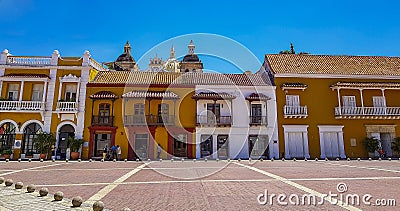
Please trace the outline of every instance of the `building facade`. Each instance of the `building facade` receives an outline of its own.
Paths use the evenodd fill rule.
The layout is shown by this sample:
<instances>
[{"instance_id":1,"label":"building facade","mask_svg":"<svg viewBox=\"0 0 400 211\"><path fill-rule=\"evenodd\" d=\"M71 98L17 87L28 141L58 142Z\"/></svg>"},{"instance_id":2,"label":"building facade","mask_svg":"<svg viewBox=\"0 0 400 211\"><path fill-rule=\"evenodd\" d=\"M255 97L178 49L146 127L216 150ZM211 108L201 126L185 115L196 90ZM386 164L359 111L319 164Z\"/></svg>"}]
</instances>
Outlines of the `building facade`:
<instances>
[{"instance_id":1,"label":"building facade","mask_svg":"<svg viewBox=\"0 0 400 211\"><path fill-rule=\"evenodd\" d=\"M367 152L363 143L364 137L377 137L380 141L380 146L388 157L393 156L391 147L393 139L400 135L400 128L396 125L400 124L400 103L398 99L400 92L399 86L400 72L400 58L396 57L362 56L343 56L276 54L266 56L261 72L272 77L276 86L277 112L279 127L280 153L286 158L326 158L367 157Z\"/></svg>"},{"instance_id":2,"label":"building facade","mask_svg":"<svg viewBox=\"0 0 400 211\"><path fill-rule=\"evenodd\" d=\"M0 64L0 128L1 132L0 136L1 142L0 151L6 149L12 149L14 159L31 157L36 158L39 156L34 146L34 139L38 133L43 132L52 133L56 133L56 142L54 150L63 159L70 157L67 152L68 144L68 137L83 138L84 129L86 93L86 85L96 74L100 70L104 70L101 65L91 58L89 51L85 51L82 57L61 57L56 49L51 56L14 56L9 54L8 50L4 50L1 55Z\"/></svg>"}]
</instances>

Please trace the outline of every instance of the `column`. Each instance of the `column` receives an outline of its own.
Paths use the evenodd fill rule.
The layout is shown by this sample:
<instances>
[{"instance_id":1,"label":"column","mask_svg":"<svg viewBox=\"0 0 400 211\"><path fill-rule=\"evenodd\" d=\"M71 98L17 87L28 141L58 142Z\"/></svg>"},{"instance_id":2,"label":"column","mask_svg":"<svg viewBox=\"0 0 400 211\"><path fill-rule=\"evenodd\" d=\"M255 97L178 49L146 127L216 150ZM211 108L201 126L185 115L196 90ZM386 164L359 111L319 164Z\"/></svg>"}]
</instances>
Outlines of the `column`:
<instances>
[{"instance_id":1,"label":"column","mask_svg":"<svg viewBox=\"0 0 400 211\"><path fill-rule=\"evenodd\" d=\"M304 145L303 143L304 149L304 157L308 159L310 158L309 150L308 139L308 132L306 131L304 132L303 133L303 139Z\"/></svg>"},{"instance_id":2,"label":"column","mask_svg":"<svg viewBox=\"0 0 400 211\"><path fill-rule=\"evenodd\" d=\"M337 92L338 102L338 106L339 110L338 114L341 115L342 114L341 105L340 94L340 90L341 89L337 88Z\"/></svg>"},{"instance_id":3,"label":"column","mask_svg":"<svg viewBox=\"0 0 400 211\"><path fill-rule=\"evenodd\" d=\"M201 140L202 142L201 138L201 134L200 134L196 132L196 156L197 160L199 158L201 158L201 153L200 155L201 151L201 146L200 148L201 144Z\"/></svg>"},{"instance_id":4,"label":"column","mask_svg":"<svg viewBox=\"0 0 400 211\"><path fill-rule=\"evenodd\" d=\"M359 89L360 93L361 101L361 105L362 109L361 107L362 111L362 114L366 113L364 111L364 107L363 96L362 89Z\"/></svg>"},{"instance_id":5,"label":"column","mask_svg":"<svg viewBox=\"0 0 400 211\"><path fill-rule=\"evenodd\" d=\"M284 133L285 147L285 157L286 159L290 159L289 143L289 136L288 132L285 131Z\"/></svg>"},{"instance_id":6,"label":"column","mask_svg":"<svg viewBox=\"0 0 400 211\"><path fill-rule=\"evenodd\" d=\"M23 94L24 84L24 80L21 81L21 86L19 96L19 102L23 101L22 100Z\"/></svg>"},{"instance_id":7,"label":"column","mask_svg":"<svg viewBox=\"0 0 400 211\"><path fill-rule=\"evenodd\" d=\"M62 81L60 81L59 90L58 94L58 98L57 102L59 102L61 98L62 89L63 85L62 87Z\"/></svg>"},{"instance_id":8,"label":"column","mask_svg":"<svg viewBox=\"0 0 400 211\"><path fill-rule=\"evenodd\" d=\"M346 158L344 147L344 145L343 132L341 131L336 134L338 134L339 150L339 154L341 158Z\"/></svg>"},{"instance_id":9,"label":"column","mask_svg":"<svg viewBox=\"0 0 400 211\"><path fill-rule=\"evenodd\" d=\"M385 116L388 112L388 108L386 106L386 100L384 90L385 89L381 89L382 93L382 96L384 100L384 107L385 107L384 112Z\"/></svg>"},{"instance_id":10,"label":"column","mask_svg":"<svg viewBox=\"0 0 400 211\"><path fill-rule=\"evenodd\" d=\"M321 132L319 133L320 137L320 147L321 153L320 158L324 159L326 158L325 154L324 143L324 139L323 132Z\"/></svg>"},{"instance_id":11,"label":"column","mask_svg":"<svg viewBox=\"0 0 400 211\"><path fill-rule=\"evenodd\" d=\"M217 135L212 135L213 137L213 149L212 156L214 159L218 158L217 147Z\"/></svg>"}]
</instances>

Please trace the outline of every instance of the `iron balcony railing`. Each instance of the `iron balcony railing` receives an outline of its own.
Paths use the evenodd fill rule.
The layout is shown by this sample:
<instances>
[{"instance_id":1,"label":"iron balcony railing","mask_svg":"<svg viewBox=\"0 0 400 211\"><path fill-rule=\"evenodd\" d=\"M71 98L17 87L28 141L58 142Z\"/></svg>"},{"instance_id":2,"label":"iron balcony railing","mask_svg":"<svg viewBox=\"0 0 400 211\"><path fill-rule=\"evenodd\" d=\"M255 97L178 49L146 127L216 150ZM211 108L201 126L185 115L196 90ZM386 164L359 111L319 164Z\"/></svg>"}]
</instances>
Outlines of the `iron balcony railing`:
<instances>
[{"instance_id":1,"label":"iron balcony railing","mask_svg":"<svg viewBox=\"0 0 400 211\"><path fill-rule=\"evenodd\" d=\"M45 103L41 101L0 101L0 110L3 111L11 111L15 110L26 111L41 111L45 110Z\"/></svg>"},{"instance_id":2,"label":"iron balcony railing","mask_svg":"<svg viewBox=\"0 0 400 211\"><path fill-rule=\"evenodd\" d=\"M307 106L286 106L285 104L284 109L284 115L287 116L308 116Z\"/></svg>"},{"instance_id":3,"label":"iron balcony railing","mask_svg":"<svg viewBox=\"0 0 400 211\"><path fill-rule=\"evenodd\" d=\"M335 107L335 116L399 116L400 114L400 107Z\"/></svg>"},{"instance_id":4,"label":"iron balcony railing","mask_svg":"<svg viewBox=\"0 0 400 211\"><path fill-rule=\"evenodd\" d=\"M114 118L114 116L101 116L93 115L92 118L92 125L105 126L113 126Z\"/></svg>"},{"instance_id":5,"label":"iron balcony railing","mask_svg":"<svg viewBox=\"0 0 400 211\"><path fill-rule=\"evenodd\" d=\"M171 115L125 115L124 119L124 123L126 126L133 125L145 126L146 125L150 126L165 125L174 125L175 123L175 116Z\"/></svg>"},{"instance_id":6,"label":"iron balcony railing","mask_svg":"<svg viewBox=\"0 0 400 211\"><path fill-rule=\"evenodd\" d=\"M267 117L265 116L250 116L250 125L267 125Z\"/></svg>"},{"instance_id":7,"label":"iron balcony railing","mask_svg":"<svg viewBox=\"0 0 400 211\"><path fill-rule=\"evenodd\" d=\"M202 125L221 126L231 126L232 122L232 116L219 116L209 115L211 116L203 115L198 115L196 121L197 125Z\"/></svg>"}]
</instances>

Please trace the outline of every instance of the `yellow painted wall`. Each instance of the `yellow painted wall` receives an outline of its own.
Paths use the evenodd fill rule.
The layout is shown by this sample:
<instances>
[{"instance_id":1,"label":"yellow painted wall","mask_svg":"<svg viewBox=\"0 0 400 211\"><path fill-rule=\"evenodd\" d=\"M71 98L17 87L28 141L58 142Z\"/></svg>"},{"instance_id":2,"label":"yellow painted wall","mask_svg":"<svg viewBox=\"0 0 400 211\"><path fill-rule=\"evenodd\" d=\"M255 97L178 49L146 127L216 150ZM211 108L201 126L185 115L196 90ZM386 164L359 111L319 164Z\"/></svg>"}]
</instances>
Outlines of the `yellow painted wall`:
<instances>
[{"instance_id":1,"label":"yellow painted wall","mask_svg":"<svg viewBox=\"0 0 400 211\"><path fill-rule=\"evenodd\" d=\"M320 141L318 125L344 125L343 132L344 136L345 154L349 157L367 157L367 153L361 141L367 136L365 125L400 125L400 120L366 119L335 119L334 110L338 105L337 90L330 89L330 85L340 82L394 82L389 80L381 80L341 79L324 79L320 78L316 79L308 78L275 78L275 82L277 87L278 129L280 144L280 154L284 153L284 130L282 125L309 125L308 129L309 149L311 158L320 157ZM281 88L281 84L289 82L293 83L298 82L307 84L308 88L303 91L299 90L287 90L287 94L300 95L300 106L308 106L308 117L296 119L284 118L283 108L286 103L285 93ZM398 97L400 94L400 90L386 90L385 93L388 107L400 107L400 101ZM382 96L381 90L363 90L364 107L373 106L372 101L372 96ZM349 95L356 95L357 107L361 107L360 91L352 89L340 89L340 96ZM357 146L350 146L350 140L356 138ZM396 136L400 136L400 127L396 126Z\"/></svg>"}]
</instances>

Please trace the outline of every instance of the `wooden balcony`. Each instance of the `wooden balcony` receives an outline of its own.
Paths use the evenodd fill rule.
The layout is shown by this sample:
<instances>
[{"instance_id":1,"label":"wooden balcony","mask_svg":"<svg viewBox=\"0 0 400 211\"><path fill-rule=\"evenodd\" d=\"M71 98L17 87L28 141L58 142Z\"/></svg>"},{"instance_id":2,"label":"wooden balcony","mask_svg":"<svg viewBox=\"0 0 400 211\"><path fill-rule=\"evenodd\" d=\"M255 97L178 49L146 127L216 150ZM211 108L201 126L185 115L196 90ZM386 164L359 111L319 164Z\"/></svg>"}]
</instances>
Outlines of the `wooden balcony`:
<instances>
[{"instance_id":1,"label":"wooden balcony","mask_svg":"<svg viewBox=\"0 0 400 211\"><path fill-rule=\"evenodd\" d=\"M91 121L92 126L96 125L97 126L113 126L114 118L114 116L99 116L93 115L92 118L92 123Z\"/></svg>"},{"instance_id":2,"label":"wooden balcony","mask_svg":"<svg viewBox=\"0 0 400 211\"><path fill-rule=\"evenodd\" d=\"M252 126L256 126L267 125L267 116L250 116L250 121L249 125Z\"/></svg>"},{"instance_id":3,"label":"wooden balcony","mask_svg":"<svg viewBox=\"0 0 400 211\"><path fill-rule=\"evenodd\" d=\"M308 115L307 106L286 106L285 104L284 109L284 118L306 118Z\"/></svg>"},{"instance_id":4,"label":"wooden balcony","mask_svg":"<svg viewBox=\"0 0 400 211\"><path fill-rule=\"evenodd\" d=\"M174 125L175 123L175 116L171 115L125 115L124 120L124 125L127 126L157 126L170 125Z\"/></svg>"},{"instance_id":5,"label":"wooden balcony","mask_svg":"<svg viewBox=\"0 0 400 211\"><path fill-rule=\"evenodd\" d=\"M17 111L44 111L45 109L45 102L39 101L0 101L0 112Z\"/></svg>"},{"instance_id":6,"label":"wooden balcony","mask_svg":"<svg viewBox=\"0 0 400 211\"><path fill-rule=\"evenodd\" d=\"M198 115L196 121L197 126L215 126L219 127L228 126L230 127L232 124L232 116L216 116L210 115L212 116L202 115Z\"/></svg>"},{"instance_id":7,"label":"wooden balcony","mask_svg":"<svg viewBox=\"0 0 400 211\"><path fill-rule=\"evenodd\" d=\"M344 118L353 119L400 119L400 107L335 107L335 118L340 119Z\"/></svg>"}]
</instances>

